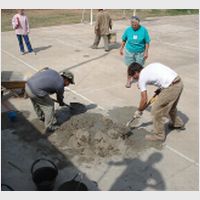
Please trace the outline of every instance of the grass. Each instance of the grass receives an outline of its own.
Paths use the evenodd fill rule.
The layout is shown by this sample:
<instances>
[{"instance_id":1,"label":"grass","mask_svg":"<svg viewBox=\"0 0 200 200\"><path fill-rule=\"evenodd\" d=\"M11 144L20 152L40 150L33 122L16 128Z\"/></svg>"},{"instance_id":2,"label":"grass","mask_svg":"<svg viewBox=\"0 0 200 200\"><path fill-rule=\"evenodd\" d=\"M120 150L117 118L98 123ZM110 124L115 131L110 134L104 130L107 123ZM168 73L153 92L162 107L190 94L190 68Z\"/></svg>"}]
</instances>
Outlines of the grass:
<instances>
[{"instance_id":1,"label":"grass","mask_svg":"<svg viewBox=\"0 0 200 200\"><path fill-rule=\"evenodd\" d=\"M83 10L77 9L56 9L58 10L50 9L26 9L25 12L29 19L30 27L33 28L52 26L79 23L81 22L82 16L84 13L84 22L86 23L90 21L90 10L86 9L83 14ZM163 16L185 15L198 14L199 14L199 10L197 9L162 9L158 10L152 9L154 10L148 9L139 9L141 10L136 10L136 15L137 15L143 20L148 17ZM11 22L12 16L18 12L14 9L2 9L1 12L1 30L2 32L7 31L11 31L12 29ZM108 10L107 10L110 14L113 20L117 20L131 18L129 17L133 15L133 10L131 9L121 10L123 9L110 9ZM93 11L94 21L97 11L95 8Z\"/></svg>"}]
</instances>

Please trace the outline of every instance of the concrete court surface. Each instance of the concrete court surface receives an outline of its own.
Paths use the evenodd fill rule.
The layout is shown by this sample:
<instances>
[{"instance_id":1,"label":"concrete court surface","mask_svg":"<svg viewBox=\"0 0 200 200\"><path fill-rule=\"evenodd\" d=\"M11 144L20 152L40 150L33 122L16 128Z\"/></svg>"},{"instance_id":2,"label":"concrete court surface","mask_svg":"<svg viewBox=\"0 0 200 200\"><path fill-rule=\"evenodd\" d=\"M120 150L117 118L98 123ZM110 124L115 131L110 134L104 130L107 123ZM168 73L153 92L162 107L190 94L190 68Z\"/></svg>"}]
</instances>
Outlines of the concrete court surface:
<instances>
[{"instance_id":1,"label":"concrete court surface","mask_svg":"<svg viewBox=\"0 0 200 200\"><path fill-rule=\"evenodd\" d=\"M1 35L1 44L2 53L1 70L10 71L21 71L25 76L29 76L44 67L51 67L59 71L66 68L72 71L75 75L75 86L70 86L65 95L65 101L76 100L88 105L92 103L97 104L96 111L107 114L107 111L128 106L138 106L140 94L135 83L129 90L124 87L126 80L126 67L123 62L123 57L119 55L119 45L122 33L129 24L129 20L114 21L113 30L117 32L117 43L110 52L106 53L103 48L103 41L99 44L99 49L94 50L89 48L94 39L93 26L86 24L65 25L61 26L31 29L30 39L36 54L19 55L17 40L13 31L9 32L3 32ZM184 84L184 90L180 99L178 107L179 113L186 124L186 130L181 132L173 131L167 136L167 140L163 145L162 151L153 148L143 152L139 155L137 164L146 163L146 170L153 170L161 176L164 187L152 188L147 185L139 190L157 190L190 191L199 190L199 118L198 114L199 82L199 51L198 47L199 43L199 15L186 16L160 17L148 18L140 23L148 28L151 38L151 42L148 59L146 65L153 62L160 62L169 66L177 72L182 77ZM99 180L98 185L99 190L131 190L115 184L117 179L121 178L126 169L130 175L136 167L134 163L130 161L125 164L108 168L106 162L95 166L95 168L87 168L86 166L77 164L74 160L74 164L78 169L86 174L87 178L95 181ZM28 110L31 112L27 120L32 119L36 117L29 100L21 99L9 99L10 103L19 110ZM147 161L150 156L155 153L161 153L162 159L152 166L148 166ZM150 113L148 110L143 113L142 121L147 122L151 121ZM155 88L149 87L148 95L151 96ZM152 124L146 127L146 129L151 130ZM23 189L18 186L18 191Z\"/></svg>"}]
</instances>

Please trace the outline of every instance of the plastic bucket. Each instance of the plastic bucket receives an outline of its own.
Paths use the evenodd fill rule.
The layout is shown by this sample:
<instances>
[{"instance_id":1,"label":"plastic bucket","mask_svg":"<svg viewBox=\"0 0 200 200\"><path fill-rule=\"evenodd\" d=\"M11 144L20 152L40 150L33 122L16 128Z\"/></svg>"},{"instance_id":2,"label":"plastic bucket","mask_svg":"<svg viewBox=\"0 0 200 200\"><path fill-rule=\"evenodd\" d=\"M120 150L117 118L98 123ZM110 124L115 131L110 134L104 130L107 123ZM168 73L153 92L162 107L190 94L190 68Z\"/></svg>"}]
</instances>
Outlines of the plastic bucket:
<instances>
[{"instance_id":1,"label":"plastic bucket","mask_svg":"<svg viewBox=\"0 0 200 200\"><path fill-rule=\"evenodd\" d=\"M8 117L11 122L14 122L16 119L16 114L17 116L16 111L9 111L8 113Z\"/></svg>"},{"instance_id":2,"label":"plastic bucket","mask_svg":"<svg viewBox=\"0 0 200 200\"><path fill-rule=\"evenodd\" d=\"M6 184L1 184L1 191L14 191L14 189L13 188Z\"/></svg>"},{"instance_id":3,"label":"plastic bucket","mask_svg":"<svg viewBox=\"0 0 200 200\"><path fill-rule=\"evenodd\" d=\"M83 183L79 181L71 180L72 181L68 181L62 184L58 189L58 191L88 191L88 190L87 186Z\"/></svg>"},{"instance_id":4,"label":"plastic bucket","mask_svg":"<svg viewBox=\"0 0 200 200\"><path fill-rule=\"evenodd\" d=\"M53 190L57 175L58 175L58 170L55 164L51 161L47 159L37 159L32 165L31 169L32 179L36 186L39 191L48 191ZM37 164L42 160L45 161L49 162L54 167L48 166L42 167L35 169Z\"/></svg>"},{"instance_id":5,"label":"plastic bucket","mask_svg":"<svg viewBox=\"0 0 200 200\"><path fill-rule=\"evenodd\" d=\"M115 44L117 41L117 33L115 32L110 32L109 35L108 39L109 37L109 43L111 44Z\"/></svg>"}]
</instances>

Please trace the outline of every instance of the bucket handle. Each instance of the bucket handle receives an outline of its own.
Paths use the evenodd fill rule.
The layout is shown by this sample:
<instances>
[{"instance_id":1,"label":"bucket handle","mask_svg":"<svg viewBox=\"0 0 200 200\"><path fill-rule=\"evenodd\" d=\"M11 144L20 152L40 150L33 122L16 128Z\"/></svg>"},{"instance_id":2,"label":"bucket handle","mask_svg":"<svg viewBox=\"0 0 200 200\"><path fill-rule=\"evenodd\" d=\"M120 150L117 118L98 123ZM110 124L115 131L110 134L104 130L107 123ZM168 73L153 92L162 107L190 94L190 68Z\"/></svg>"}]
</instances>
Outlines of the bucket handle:
<instances>
[{"instance_id":1,"label":"bucket handle","mask_svg":"<svg viewBox=\"0 0 200 200\"><path fill-rule=\"evenodd\" d=\"M48 161L49 162L53 165L57 172L58 170L58 169L56 165L51 161L47 159L41 158L39 159L38 159L35 161L34 162L31 167L31 173L33 176L34 167L36 164L42 160Z\"/></svg>"}]
</instances>

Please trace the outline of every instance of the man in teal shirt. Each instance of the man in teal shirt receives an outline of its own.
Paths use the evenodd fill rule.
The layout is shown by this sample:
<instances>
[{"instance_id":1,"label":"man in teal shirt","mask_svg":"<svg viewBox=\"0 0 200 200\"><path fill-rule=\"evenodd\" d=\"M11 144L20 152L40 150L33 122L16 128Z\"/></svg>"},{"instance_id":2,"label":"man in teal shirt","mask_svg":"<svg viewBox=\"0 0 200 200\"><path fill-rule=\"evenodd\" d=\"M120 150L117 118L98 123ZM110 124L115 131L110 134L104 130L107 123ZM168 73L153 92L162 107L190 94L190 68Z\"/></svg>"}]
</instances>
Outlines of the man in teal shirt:
<instances>
[{"instance_id":1,"label":"man in teal shirt","mask_svg":"<svg viewBox=\"0 0 200 200\"><path fill-rule=\"evenodd\" d=\"M134 62L138 63L142 66L144 66L144 63L145 61L148 57L148 51L149 47L150 39L147 29L143 26L140 25L140 20L137 16L133 16L131 19L131 26L126 29L122 37L122 42L120 50L120 54L123 55L125 52L124 61L127 66ZM131 87L132 78L127 75L127 82L126 87L129 88ZM125 46L125 50L124 48Z\"/></svg>"}]
</instances>

